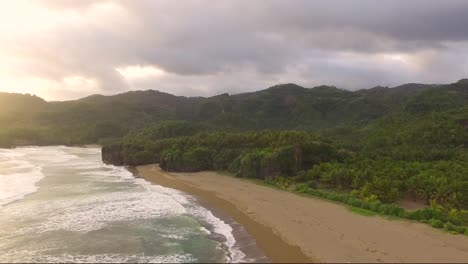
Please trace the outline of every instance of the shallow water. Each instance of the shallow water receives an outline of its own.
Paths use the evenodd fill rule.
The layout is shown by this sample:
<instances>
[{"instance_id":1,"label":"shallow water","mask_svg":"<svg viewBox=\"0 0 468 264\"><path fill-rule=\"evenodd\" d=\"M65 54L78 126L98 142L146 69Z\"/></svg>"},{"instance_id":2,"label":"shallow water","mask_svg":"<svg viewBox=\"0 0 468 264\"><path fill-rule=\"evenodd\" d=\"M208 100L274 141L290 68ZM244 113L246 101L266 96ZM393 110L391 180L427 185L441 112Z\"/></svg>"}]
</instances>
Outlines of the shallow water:
<instances>
[{"instance_id":1,"label":"shallow water","mask_svg":"<svg viewBox=\"0 0 468 264\"><path fill-rule=\"evenodd\" d=\"M237 248L231 227L216 217L207 209L199 205L194 198L178 191L149 183L142 179L134 178L132 174L123 168L102 164L100 149L59 147L38 147L7 149L0 149L0 262L209 262L240 261L246 256Z\"/></svg>"}]
</instances>

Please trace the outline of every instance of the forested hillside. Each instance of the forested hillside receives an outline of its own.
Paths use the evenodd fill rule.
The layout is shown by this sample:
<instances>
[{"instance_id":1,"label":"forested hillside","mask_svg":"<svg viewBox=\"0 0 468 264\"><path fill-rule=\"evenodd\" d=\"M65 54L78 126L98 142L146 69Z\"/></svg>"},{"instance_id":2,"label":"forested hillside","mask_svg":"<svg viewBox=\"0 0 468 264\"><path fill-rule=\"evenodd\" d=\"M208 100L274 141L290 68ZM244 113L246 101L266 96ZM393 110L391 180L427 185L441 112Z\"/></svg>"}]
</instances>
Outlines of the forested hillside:
<instances>
[{"instance_id":1,"label":"forested hillside","mask_svg":"<svg viewBox=\"0 0 468 264\"><path fill-rule=\"evenodd\" d=\"M378 87L371 89L352 92L328 86L305 88L292 84L277 85L261 91L234 95L224 94L208 98L197 97L191 98L176 96L152 90L130 92L113 96L96 95L74 101L58 102L46 102L36 96L0 93L0 123L2 127L0 134L0 145L5 146L59 144L79 144L103 142L120 137L154 123L166 120L183 120L200 123L222 130L235 131L242 131L268 129L296 129L336 134L342 132L349 135L349 129L361 128L379 119L398 113L414 115L432 111L443 111L463 106L467 104L466 79L450 85L434 85L408 84L393 88Z\"/></svg>"},{"instance_id":2,"label":"forested hillside","mask_svg":"<svg viewBox=\"0 0 468 264\"><path fill-rule=\"evenodd\" d=\"M157 163L167 171L189 171L212 170L228 171L239 177L260 179L283 188L294 188L299 192L317 195L381 213L418 220L459 233L466 232L468 200L468 79L451 84L439 85L407 84L392 88L379 87L351 92L328 86L306 88L291 84L277 85L261 91L234 95L224 94L208 98L199 97L191 98L176 96L156 91L139 91L110 96L94 95L80 100L64 102L47 102L35 96L12 94L0 94L0 146L102 143L104 161L117 165L136 165ZM403 199L418 201L432 207L409 213L393 204Z\"/></svg>"}]
</instances>

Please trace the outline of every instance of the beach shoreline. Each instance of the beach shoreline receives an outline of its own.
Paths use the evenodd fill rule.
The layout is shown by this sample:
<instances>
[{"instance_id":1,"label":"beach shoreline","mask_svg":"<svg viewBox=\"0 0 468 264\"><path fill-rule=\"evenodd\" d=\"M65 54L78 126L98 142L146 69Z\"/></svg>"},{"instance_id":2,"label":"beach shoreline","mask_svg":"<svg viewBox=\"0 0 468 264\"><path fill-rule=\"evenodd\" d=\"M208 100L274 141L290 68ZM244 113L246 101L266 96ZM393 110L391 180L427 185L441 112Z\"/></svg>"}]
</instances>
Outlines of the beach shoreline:
<instances>
[{"instance_id":1,"label":"beach shoreline","mask_svg":"<svg viewBox=\"0 0 468 264\"><path fill-rule=\"evenodd\" d=\"M255 238L260 249L272 262L440 262L465 262L468 257L468 237L460 235L452 235L420 223L403 220L391 220L378 216L371 217L354 214L342 205L310 197L306 197L256 184L248 181L211 172L185 173L169 173L161 170L158 165L147 165L134 168L137 174L149 181L163 186L183 191L196 197L221 210L241 225Z\"/></svg>"},{"instance_id":2,"label":"beach shoreline","mask_svg":"<svg viewBox=\"0 0 468 264\"><path fill-rule=\"evenodd\" d=\"M238 208L232 203L218 196L214 192L202 190L171 178L170 175L164 173L162 170L148 171L148 166L137 166L129 169L137 177L141 177L150 182L163 186L179 190L194 196L199 201L201 205L210 210L216 216L221 218L225 221L234 220L229 223L233 228L233 234L237 241L240 247L239 249L246 255L246 260L254 260L254 262L292 263L317 263L318 261L307 256L296 246L292 246L287 243L270 228L254 220L247 214ZM249 237L246 237L245 231L247 232ZM248 240L254 239L253 242ZM241 226L233 226L233 224Z\"/></svg>"}]
</instances>

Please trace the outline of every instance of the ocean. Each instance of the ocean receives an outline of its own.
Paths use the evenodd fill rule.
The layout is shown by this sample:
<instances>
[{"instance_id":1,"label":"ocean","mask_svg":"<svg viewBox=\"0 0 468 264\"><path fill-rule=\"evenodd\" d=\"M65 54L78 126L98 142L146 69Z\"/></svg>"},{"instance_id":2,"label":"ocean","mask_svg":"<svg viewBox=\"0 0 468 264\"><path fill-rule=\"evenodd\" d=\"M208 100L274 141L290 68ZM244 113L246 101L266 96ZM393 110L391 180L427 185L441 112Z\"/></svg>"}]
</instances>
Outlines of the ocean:
<instances>
[{"instance_id":1,"label":"ocean","mask_svg":"<svg viewBox=\"0 0 468 264\"><path fill-rule=\"evenodd\" d=\"M216 216L208 209L200 205L195 198L179 191L152 184L140 178L136 178L126 168L107 165L102 162L100 149L55 146L51 147L29 147L10 149L0 149L0 262L175 262L235 262L246 261L245 255L240 249L233 234L233 227Z\"/></svg>"}]
</instances>

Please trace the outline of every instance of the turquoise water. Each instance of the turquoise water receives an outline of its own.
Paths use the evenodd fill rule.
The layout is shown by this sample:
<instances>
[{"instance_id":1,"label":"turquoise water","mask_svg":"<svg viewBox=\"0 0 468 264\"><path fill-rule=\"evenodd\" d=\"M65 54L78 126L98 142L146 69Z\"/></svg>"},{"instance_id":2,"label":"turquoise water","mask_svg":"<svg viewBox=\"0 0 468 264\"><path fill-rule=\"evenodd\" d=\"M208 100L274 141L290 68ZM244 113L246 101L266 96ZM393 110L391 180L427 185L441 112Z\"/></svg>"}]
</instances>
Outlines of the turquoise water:
<instances>
[{"instance_id":1,"label":"turquoise water","mask_svg":"<svg viewBox=\"0 0 468 264\"><path fill-rule=\"evenodd\" d=\"M60 147L38 147L7 149L0 149L0 262L230 262L239 262L246 256L237 248L231 227L216 217L207 209L199 205L194 198L176 190L150 184L142 179L134 178L132 174L123 168L102 164L100 149Z\"/></svg>"}]
</instances>

